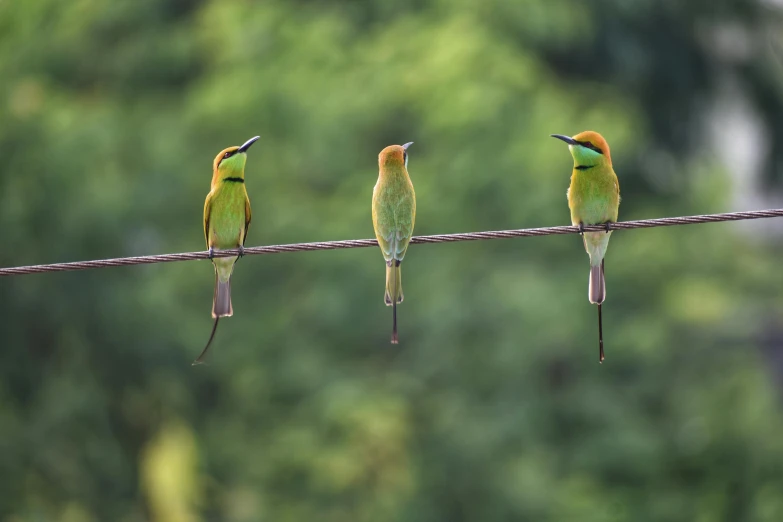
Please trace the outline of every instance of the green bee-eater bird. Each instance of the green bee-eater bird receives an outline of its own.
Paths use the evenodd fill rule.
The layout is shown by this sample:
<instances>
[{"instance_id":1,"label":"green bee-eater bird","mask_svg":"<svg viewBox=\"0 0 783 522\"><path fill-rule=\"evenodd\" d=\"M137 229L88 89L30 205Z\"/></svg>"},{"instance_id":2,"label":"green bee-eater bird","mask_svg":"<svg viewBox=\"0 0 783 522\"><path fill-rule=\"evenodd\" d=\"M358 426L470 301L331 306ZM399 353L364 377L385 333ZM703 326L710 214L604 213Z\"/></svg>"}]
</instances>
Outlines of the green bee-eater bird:
<instances>
[{"instance_id":1,"label":"green bee-eater bird","mask_svg":"<svg viewBox=\"0 0 783 522\"><path fill-rule=\"evenodd\" d=\"M257 136L250 139L241 146L235 146L224 149L214 159L211 189L206 198L204 209L204 233L211 260L214 266L216 279L213 300L212 316L215 320L209 341L193 364L201 363L214 337L220 317L232 316L233 312L230 292L230 280L237 257L213 257L215 251L237 249L243 254L246 235L251 219L251 208L245 185L244 169L246 162L246 151L260 138Z\"/></svg>"},{"instance_id":2,"label":"green bee-eater bird","mask_svg":"<svg viewBox=\"0 0 783 522\"><path fill-rule=\"evenodd\" d=\"M605 299L604 257L607 249L611 233L609 224L617 221L620 199L618 178L613 170L609 147L606 141L598 132L586 131L572 137L556 134L551 135L567 143L574 160L570 186L567 192L572 224L582 229L584 246L590 258L589 297L590 302L598 305L599 340L599 362L604 360L601 307ZM584 232L584 225L606 225L606 232Z\"/></svg>"},{"instance_id":3,"label":"green bee-eater bird","mask_svg":"<svg viewBox=\"0 0 783 522\"><path fill-rule=\"evenodd\" d=\"M379 177L373 191L372 208L372 216L375 233L384 258L386 262L386 287L384 299L386 306L393 306L393 327L391 344L398 344L397 323L397 304L403 302L403 294L401 280L401 265L413 233L416 209L414 188L407 171L408 156L407 151L412 141L401 146L394 145L384 148L379 155Z\"/></svg>"}]
</instances>

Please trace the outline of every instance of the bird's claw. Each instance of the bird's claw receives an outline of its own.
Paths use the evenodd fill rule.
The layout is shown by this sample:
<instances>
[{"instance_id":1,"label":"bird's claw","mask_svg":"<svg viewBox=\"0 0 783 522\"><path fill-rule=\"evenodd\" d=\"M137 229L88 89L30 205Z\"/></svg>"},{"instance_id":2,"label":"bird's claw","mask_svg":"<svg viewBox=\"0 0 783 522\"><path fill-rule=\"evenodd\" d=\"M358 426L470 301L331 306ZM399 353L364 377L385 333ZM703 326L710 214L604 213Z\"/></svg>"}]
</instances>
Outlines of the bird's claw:
<instances>
[{"instance_id":1,"label":"bird's claw","mask_svg":"<svg viewBox=\"0 0 783 522\"><path fill-rule=\"evenodd\" d=\"M580 235L583 235L585 231L584 223L580 222L578 226L579 226L579 231Z\"/></svg>"},{"instance_id":2,"label":"bird's claw","mask_svg":"<svg viewBox=\"0 0 783 522\"><path fill-rule=\"evenodd\" d=\"M210 247L208 251L208 259L212 260L214 257L214 248L212 247Z\"/></svg>"},{"instance_id":3,"label":"bird's claw","mask_svg":"<svg viewBox=\"0 0 783 522\"><path fill-rule=\"evenodd\" d=\"M606 233L609 233L611 230L611 223L606 221L605 226Z\"/></svg>"},{"instance_id":4,"label":"bird's claw","mask_svg":"<svg viewBox=\"0 0 783 522\"><path fill-rule=\"evenodd\" d=\"M245 249L243 245L240 245L238 248L240 258L244 256L245 254Z\"/></svg>"}]
</instances>

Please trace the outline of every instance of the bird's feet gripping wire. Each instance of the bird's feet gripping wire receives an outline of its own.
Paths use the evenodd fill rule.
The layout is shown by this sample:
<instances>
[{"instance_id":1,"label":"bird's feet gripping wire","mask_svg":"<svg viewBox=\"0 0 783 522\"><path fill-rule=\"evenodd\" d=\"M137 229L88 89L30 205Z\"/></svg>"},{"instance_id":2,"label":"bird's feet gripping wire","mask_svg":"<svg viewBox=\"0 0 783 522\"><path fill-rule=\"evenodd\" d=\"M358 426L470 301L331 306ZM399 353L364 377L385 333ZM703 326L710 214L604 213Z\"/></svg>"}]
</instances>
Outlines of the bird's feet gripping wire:
<instances>
[{"instance_id":1,"label":"bird's feet gripping wire","mask_svg":"<svg viewBox=\"0 0 783 522\"><path fill-rule=\"evenodd\" d=\"M245 254L245 249L243 245L239 245L238 249L240 258L244 256Z\"/></svg>"},{"instance_id":2,"label":"bird's feet gripping wire","mask_svg":"<svg viewBox=\"0 0 783 522\"><path fill-rule=\"evenodd\" d=\"M213 258L214 260L214 247L209 247L208 252L208 259L212 260Z\"/></svg>"},{"instance_id":3,"label":"bird's feet gripping wire","mask_svg":"<svg viewBox=\"0 0 783 522\"><path fill-rule=\"evenodd\" d=\"M585 228L584 223L580 222L578 226L580 235L584 235L585 232ZM603 224L606 232L607 233L611 232L611 222L606 222Z\"/></svg>"}]
</instances>

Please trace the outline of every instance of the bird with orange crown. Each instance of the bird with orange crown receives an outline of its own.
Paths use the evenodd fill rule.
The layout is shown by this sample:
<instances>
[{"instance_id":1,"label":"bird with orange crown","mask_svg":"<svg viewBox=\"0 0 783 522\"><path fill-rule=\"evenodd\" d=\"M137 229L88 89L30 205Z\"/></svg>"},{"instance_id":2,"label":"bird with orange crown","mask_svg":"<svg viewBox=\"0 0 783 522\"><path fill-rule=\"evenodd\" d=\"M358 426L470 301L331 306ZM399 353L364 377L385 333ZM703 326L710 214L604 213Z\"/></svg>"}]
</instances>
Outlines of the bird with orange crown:
<instances>
[{"instance_id":1,"label":"bird with orange crown","mask_svg":"<svg viewBox=\"0 0 783 522\"><path fill-rule=\"evenodd\" d=\"M589 301L598 306L599 348L599 362L604 361L604 354L601 307L606 295L604 269L604 260L611 233L610 224L617 222L620 199L618 178L613 170L609 147L606 141L599 133L592 131L584 131L572 137L556 134L551 135L568 144L574 162L570 186L567 192L572 224L581 228L585 248L590 258ZM605 225L606 230L599 232L584 232L584 225Z\"/></svg>"},{"instance_id":2,"label":"bird with orange crown","mask_svg":"<svg viewBox=\"0 0 783 522\"><path fill-rule=\"evenodd\" d=\"M401 280L401 265L412 237L416 211L416 202L414 189L407 170L408 160L407 150L412 142L401 145L392 145L385 148L379 153L379 178L373 190L372 205L372 217L375 233L386 264L386 284L384 300L387 306L393 306L393 326L391 344L398 344L397 323L397 305L403 301L403 294Z\"/></svg>"}]
</instances>

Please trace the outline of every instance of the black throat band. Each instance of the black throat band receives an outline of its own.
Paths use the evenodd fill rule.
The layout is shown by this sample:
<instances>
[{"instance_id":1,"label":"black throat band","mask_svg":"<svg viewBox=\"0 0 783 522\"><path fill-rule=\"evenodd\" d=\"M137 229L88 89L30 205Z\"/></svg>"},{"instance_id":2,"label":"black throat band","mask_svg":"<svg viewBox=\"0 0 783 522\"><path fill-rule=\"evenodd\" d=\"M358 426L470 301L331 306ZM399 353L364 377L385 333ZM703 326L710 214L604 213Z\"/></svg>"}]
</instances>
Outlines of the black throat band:
<instances>
[{"instance_id":1,"label":"black throat band","mask_svg":"<svg viewBox=\"0 0 783 522\"><path fill-rule=\"evenodd\" d=\"M244 183L244 179L239 177L230 177L222 179L225 182L231 182Z\"/></svg>"}]
</instances>

